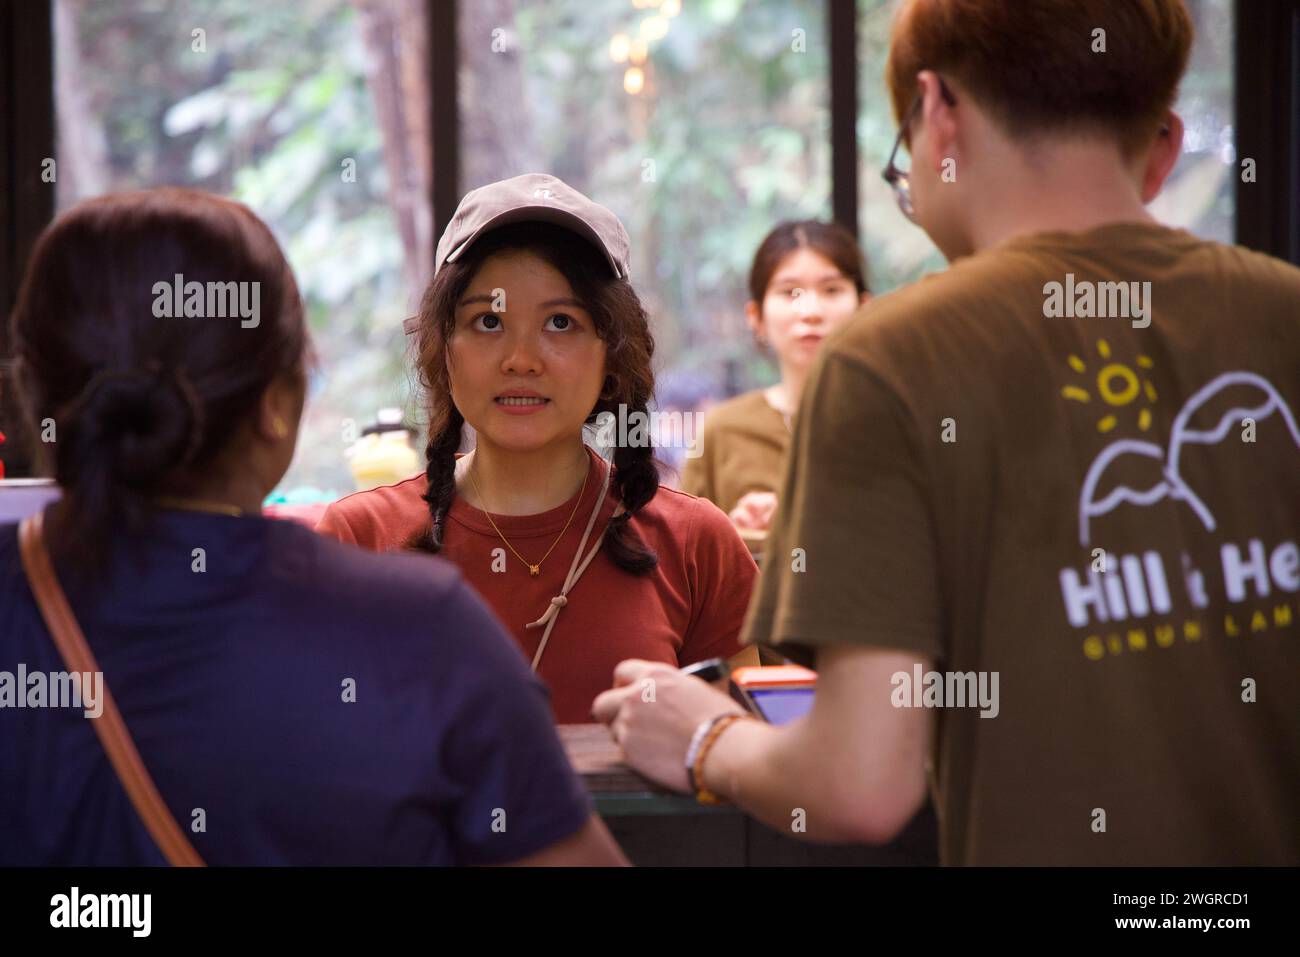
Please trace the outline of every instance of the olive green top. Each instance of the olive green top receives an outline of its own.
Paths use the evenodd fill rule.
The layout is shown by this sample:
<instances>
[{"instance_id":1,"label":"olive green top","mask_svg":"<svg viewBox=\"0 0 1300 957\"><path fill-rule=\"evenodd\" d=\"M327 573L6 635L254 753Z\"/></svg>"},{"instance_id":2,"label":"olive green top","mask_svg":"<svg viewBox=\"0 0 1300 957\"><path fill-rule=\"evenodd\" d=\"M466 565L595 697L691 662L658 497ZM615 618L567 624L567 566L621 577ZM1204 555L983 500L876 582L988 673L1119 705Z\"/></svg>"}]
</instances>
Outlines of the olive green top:
<instances>
[{"instance_id":1,"label":"olive green top","mask_svg":"<svg viewBox=\"0 0 1300 957\"><path fill-rule=\"evenodd\" d=\"M682 471L681 490L712 501L728 514L746 493L753 491L778 492L782 480L790 433L784 416L767 401L764 390L760 389L743 394L719 404L706 415L696 458L687 458Z\"/></svg>"}]
</instances>

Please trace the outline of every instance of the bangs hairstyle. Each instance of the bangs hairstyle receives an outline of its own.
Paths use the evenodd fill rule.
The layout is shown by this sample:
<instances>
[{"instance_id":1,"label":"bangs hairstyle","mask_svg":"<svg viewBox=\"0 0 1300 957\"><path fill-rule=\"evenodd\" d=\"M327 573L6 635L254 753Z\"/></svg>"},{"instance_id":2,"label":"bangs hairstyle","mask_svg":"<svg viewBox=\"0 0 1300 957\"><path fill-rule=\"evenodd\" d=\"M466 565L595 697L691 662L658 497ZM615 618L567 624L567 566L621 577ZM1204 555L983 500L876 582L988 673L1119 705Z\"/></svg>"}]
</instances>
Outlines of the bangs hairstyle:
<instances>
[{"instance_id":1,"label":"bangs hairstyle","mask_svg":"<svg viewBox=\"0 0 1300 957\"><path fill-rule=\"evenodd\" d=\"M786 256L801 248L811 249L830 261L841 274L854 283L859 296L869 290L863 254L852 234L841 225L814 220L781 222L768 233L756 251L749 274L748 287L750 298L761 307L772 278Z\"/></svg>"},{"instance_id":2,"label":"bangs hairstyle","mask_svg":"<svg viewBox=\"0 0 1300 957\"><path fill-rule=\"evenodd\" d=\"M1150 144L1176 99L1194 37L1193 23L1183 0L912 0L901 9L894 24L886 75L896 119L902 123L917 94L917 73L928 69L951 78L974 97L1012 138L1023 141L1054 132L1100 135L1117 141L1127 159L1132 159ZM1096 29L1104 29L1106 52L1093 52Z\"/></svg>"},{"instance_id":3,"label":"bangs hairstyle","mask_svg":"<svg viewBox=\"0 0 1300 957\"><path fill-rule=\"evenodd\" d=\"M461 444L464 419L451 396L447 346L455 328L455 309L486 259L502 251L529 251L563 275L594 321L597 335L606 345L605 374L601 395L584 423L593 426L601 412L646 413L654 393L653 342L647 315L629 281L613 278L608 263L594 246L562 227L542 222L524 222L501 226L476 241L455 261L444 264L424 294L419 312L415 346L419 381L425 392L429 429L426 500L431 524L408 541L408 547L434 553L441 551L445 520L455 495L455 455ZM651 444L640 446L615 446L611 487L626 511L610 522L604 533L605 547L616 566L633 575L645 575L657 566L657 557L627 524L659 491L659 475Z\"/></svg>"}]
</instances>

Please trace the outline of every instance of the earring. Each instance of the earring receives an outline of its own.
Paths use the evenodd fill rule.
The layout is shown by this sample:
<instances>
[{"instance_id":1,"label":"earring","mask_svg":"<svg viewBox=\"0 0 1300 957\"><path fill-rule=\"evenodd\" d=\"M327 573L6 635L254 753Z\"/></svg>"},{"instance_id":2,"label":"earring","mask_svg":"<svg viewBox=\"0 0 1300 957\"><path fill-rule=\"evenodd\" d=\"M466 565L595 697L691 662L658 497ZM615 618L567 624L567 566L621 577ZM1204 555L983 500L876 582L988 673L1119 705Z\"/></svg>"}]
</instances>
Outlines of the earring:
<instances>
[{"instance_id":1,"label":"earring","mask_svg":"<svg viewBox=\"0 0 1300 957\"><path fill-rule=\"evenodd\" d=\"M287 437L289 430L288 426L281 416L276 415L271 424L273 434L277 440L281 440Z\"/></svg>"}]
</instances>

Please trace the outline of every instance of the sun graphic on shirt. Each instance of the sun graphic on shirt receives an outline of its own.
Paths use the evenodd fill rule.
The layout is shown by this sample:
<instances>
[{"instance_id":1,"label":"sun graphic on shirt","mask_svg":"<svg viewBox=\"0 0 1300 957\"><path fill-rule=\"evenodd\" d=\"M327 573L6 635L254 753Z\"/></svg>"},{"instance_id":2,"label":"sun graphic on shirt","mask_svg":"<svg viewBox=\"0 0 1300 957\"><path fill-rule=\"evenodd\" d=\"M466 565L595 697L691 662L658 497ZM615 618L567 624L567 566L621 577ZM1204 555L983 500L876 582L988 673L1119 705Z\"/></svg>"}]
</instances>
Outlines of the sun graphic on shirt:
<instances>
[{"instance_id":1,"label":"sun graphic on shirt","mask_svg":"<svg viewBox=\"0 0 1300 957\"><path fill-rule=\"evenodd\" d=\"M1137 370L1125 363L1112 361L1112 350L1105 339L1097 341L1097 354L1102 363L1094 378L1097 393L1103 403L1116 411L1138 403L1137 426L1142 432L1150 429L1152 416L1149 405L1157 400L1156 388L1141 370L1150 370L1154 364L1150 358L1140 354L1136 360ZM1084 403L1093 401L1092 395L1086 388L1070 385L1062 388L1061 395L1068 400ZM1120 422L1114 411L1108 411L1097 422L1097 430L1103 434L1112 431ZM1087 362L1072 353L1066 361L1075 372L1085 376L1089 374Z\"/></svg>"}]
</instances>

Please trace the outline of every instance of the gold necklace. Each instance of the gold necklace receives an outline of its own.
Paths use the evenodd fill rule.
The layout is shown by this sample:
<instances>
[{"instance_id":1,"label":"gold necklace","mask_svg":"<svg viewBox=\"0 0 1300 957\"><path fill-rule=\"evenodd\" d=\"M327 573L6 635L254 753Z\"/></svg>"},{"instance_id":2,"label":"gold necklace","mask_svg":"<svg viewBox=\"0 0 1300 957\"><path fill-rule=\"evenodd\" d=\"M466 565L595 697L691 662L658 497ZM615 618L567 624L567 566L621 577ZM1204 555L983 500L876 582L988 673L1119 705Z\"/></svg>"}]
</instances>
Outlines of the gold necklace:
<instances>
[{"instance_id":1,"label":"gold necklace","mask_svg":"<svg viewBox=\"0 0 1300 957\"><path fill-rule=\"evenodd\" d=\"M530 576L537 578L540 574L540 569L542 564L560 541L567 530L581 503L590 472L590 463L583 478L583 483L573 509L561 532L541 559L535 564L531 563L521 555L517 551L500 530L493 519L491 514L485 507L483 511L496 533L515 556L528 567ZM467 468L466 472L481 503L487 505L471 472Z\"/></svg>"},{"instance_id":2,"label":"gold necklace","mask_svg":"<svg viewBox=\"0 0 1300 957\"><path fill-rule=\"evenodd\" d=\"M195 511L234 516L239 517L245 514L244 510L232 505L204 500L178 497L163 496L154 498L155 503L164 507L190 511Z\"/></svg>"}]
</instances>

